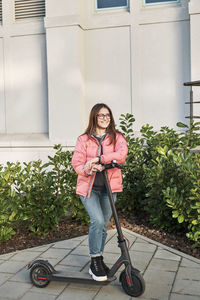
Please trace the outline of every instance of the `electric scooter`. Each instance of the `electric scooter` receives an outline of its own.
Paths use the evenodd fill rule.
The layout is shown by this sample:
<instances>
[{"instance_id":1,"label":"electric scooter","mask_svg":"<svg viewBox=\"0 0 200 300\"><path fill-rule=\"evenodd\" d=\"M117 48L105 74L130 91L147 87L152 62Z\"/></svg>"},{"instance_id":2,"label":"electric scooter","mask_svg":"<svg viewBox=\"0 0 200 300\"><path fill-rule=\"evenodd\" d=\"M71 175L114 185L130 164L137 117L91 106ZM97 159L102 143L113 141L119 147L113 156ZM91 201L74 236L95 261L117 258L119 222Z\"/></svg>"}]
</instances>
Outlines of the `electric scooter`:
<instances>
[{"instance_id":1,"label":"electric scooter","mask_svg":"<svg viewBox=\"0 0 200 300\"><path fill-rule=\"evenodd\" d=\"M117 213L111 190L108 179L107 173L106 169L117 168L122 168L122 166L118 164L114 161L109 164L104 165L104 169L102 172L104 178L106 189L108 194L111 207L118 235L118 246L121 250L121 255L111 268L108 275L106 281L95 281L88 273L78 272L67 272L59 271L55 270L53 266L46 260L36 260L28 264L28 269L30 269L30 278L34 286L42 288L46 287L51 280L58 281L62 281L79 283L95 285L105 285L109 284L116 279L115 275L118 269L124 264L125 268L121 273L119 279L121 283L122 287L127 294L133 297L137 297L143 294L145 287L145 283L140 271L133 267L131 261L127 245L122 232Z\"/></svg>"}]
</instances>

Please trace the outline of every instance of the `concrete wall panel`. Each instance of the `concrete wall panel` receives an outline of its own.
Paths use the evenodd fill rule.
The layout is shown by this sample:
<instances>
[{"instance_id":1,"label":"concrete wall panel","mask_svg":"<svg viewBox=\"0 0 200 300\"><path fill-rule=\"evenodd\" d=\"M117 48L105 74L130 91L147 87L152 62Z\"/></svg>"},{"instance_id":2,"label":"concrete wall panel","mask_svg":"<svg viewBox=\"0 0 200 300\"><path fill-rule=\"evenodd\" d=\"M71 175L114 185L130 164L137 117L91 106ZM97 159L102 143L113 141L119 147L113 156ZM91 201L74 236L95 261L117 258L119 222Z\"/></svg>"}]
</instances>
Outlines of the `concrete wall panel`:
<instances>
[{"instance_id":1,"label":"concrete wall panel","mask_svg":"<svg viewBox=\"0 0 200 300\"><path fill-rule=\"evenodd\" d=\"M7 129L8 133L44 133L48 132L48 117L47 82L46 57L46 50L45 35L41 34L42 35L33 35L12 37L10 40L10 49L11 53L10 62L10 89L7 100Z\"/></svg>"}]
</instances>

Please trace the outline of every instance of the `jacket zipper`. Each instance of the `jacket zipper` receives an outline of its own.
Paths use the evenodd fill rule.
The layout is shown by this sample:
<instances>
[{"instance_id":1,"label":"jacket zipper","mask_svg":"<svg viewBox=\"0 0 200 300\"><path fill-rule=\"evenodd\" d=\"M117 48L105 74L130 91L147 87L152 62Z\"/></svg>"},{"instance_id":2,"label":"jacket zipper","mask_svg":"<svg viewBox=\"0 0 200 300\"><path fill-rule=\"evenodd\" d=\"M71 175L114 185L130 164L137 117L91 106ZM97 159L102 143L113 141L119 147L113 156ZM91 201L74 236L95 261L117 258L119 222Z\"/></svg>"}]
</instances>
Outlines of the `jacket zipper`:
<instances>
[{"instance_id":1,"label":"jacket zipper","mask_svg":"<svg viewBox=\"0 0 200 300\"><path fill-rule=\"evenodd\" d=\"M95 175L92 175L88 190L86 196L87 199L88 195L90 195L92 186L94 182L95 176L97 174L93 174ZM99 142L98 143L97 156L99 156L100 152L100 150L101 146Z\"/></svg>"}]
</instances>

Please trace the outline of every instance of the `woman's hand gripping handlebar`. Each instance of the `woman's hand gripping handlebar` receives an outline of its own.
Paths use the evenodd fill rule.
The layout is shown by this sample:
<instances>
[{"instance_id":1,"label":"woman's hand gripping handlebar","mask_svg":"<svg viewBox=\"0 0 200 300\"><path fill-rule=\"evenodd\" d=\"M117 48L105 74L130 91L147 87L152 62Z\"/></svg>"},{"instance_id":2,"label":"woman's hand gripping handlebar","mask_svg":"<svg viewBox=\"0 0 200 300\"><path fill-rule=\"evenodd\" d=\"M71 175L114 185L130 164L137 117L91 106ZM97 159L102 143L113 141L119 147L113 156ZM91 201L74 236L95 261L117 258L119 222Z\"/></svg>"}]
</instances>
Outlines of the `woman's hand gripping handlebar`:
<instances>
[{"instance_id":1,"label":"woman's hand gripping handlebar","mask_svg":"<svg viewBox=\"0 0 200 300\"><path fill-rule=\"evenodd\" d=\"M124 166L117 163L116 160L113 160L111 163L107 164L103 164L103 170L109 169L116 168L122 169Z\"/></svg>"}]
</instances>

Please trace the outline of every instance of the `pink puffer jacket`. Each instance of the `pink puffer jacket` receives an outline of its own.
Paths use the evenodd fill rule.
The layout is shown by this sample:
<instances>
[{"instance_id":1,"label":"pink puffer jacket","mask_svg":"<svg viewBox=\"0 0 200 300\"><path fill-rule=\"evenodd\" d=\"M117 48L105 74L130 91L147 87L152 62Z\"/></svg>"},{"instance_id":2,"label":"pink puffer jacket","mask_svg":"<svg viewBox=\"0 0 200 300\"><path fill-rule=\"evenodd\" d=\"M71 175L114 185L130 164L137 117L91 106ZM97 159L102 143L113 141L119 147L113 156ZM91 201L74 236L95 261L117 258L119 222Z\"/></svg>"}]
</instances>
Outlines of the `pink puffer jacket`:
<instances>
[{"instance_id":1,"label":"pink puffer jacket","mask_svg":"<svg viewBox=\"0 0 200 300\"><path fill-rule=\"evenodd\" d=\"M100 155L101 149L100 145L97 139L94 137L89 138L87 134L79 136L75 147L73 156L72 161L72 165L78 175L76 190L76 193L85 197L90 197L91 192L95 177L95 175L88 176L84 171L84 167L87 162L93 158ZM121 133L117 133L116 138L116 142L115 146L112 142L109 146L110 140L109 136L106 136L102 143L103 149L103 155L101 155L101 163L104 164L109 163L114 160L115 160L120 164L124 163L128 152L127 144L125 139ZM107 170L108 177L112 192L122 192L122 179L121 170L117 168Z\"/></svg>"}]
</instances>

